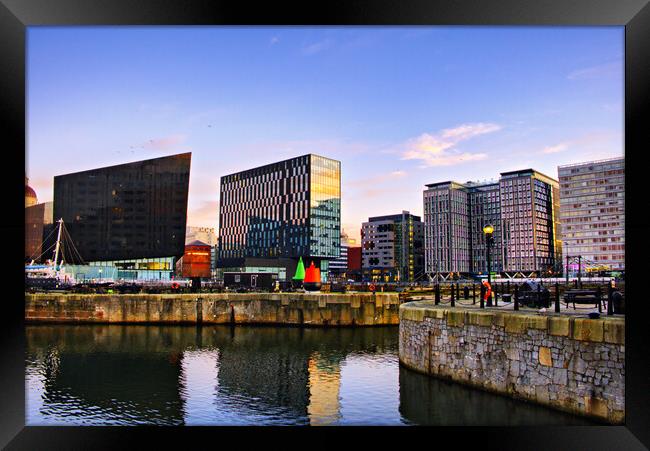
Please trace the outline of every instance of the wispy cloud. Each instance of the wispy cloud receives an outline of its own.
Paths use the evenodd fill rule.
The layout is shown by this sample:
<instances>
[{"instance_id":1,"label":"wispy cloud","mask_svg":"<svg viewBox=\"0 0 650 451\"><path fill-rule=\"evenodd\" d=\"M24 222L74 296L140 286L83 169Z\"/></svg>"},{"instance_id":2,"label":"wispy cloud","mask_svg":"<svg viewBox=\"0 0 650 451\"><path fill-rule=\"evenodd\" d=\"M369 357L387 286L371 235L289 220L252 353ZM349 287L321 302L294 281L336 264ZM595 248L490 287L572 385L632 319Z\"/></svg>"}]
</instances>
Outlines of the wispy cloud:
<instances>
[{"instance_id":1,"label":"wispy cloud","mask_svg":"<svg viewBox=\"0 0 650 451\"><path fill-rule=\"evenodd\" d=\"M177 149L179 145L186 141L186 135L180 134L175 134L166 137L160 138L154 138L135 146L131 146L131 149L140 149L162 151L172 150Z\"/></svg>"},{"instance_id":2,"label":"wispy cloud","mask_svg":"<svg viewBox=\"0 0 650 451\"><path fill-rule=\"evenodd\" d=\"M502 129L500 125L492 123L471 123L460 125L456 127L442 130L434 134L425 133L415 138L409 140L404 144L402 152L402 160L421 160L425 167L448 166L486 159L488 154L482 153L459 152L455 147L462 142L481 135L495 132Z\"/></svg>"},{"instance_id":3,"label":"wispy cloud","mask_svg":"<svg viewBox=\"0 0 650 451\"><path fill-rule=\"evenodd\" d=\"M577 80L601 78L609 78L614 76L623 74L623 61L617 61L575 70L566 75L568 80Z\"/></svg>"},{"instance_id":4,"label":"wispy cloud","mask_svg":"<svg viewBox=\"0 0 650 451\"><path fill-rule=\"evenodd\" d=\"M303 46L302 51L302 55L313 55L325 50L331 47L334 41L328 38L323 40Z\"/></svg>"},{"instance_id":5,"label":"wispy cloud","mask_svg":"<svg viewBox=\"0 0 650 451\"><path fill-rule=\"evenodd\" d=\"M542 149L541 153L548 154L561 152L566 151L569 147L570 142L563 142L555 145L549 146L548 146Z\"/></svg>"},{"instance_id":6,"label":"wispy cloud","mask_svg":"<svg viewBox=\"0 0 650 451\"><path fill-rule=\"evenodd\" d=\"M280 41L279 37L275 36L273 36L270 40L270 45L274 45L280 42Z\"/></svg>"}]
</instances>

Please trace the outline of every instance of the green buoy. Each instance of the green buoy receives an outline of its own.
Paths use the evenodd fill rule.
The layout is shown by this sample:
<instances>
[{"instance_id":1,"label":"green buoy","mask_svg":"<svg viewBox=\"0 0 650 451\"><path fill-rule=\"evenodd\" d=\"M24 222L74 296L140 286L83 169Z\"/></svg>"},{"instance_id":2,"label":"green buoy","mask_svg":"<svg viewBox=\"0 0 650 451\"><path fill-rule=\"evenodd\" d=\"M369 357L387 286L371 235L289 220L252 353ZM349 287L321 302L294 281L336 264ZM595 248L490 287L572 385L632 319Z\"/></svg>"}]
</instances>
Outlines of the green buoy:
<instances>
[{"instance_id":1,"label":"green buoy","mask_svg":"<svg viewBox=\"0 0 650 451\"><path fill-rule=\"evenodd\" d=\"M299 261L296 270L295 274L292 280L299 281L300 281L304 280L305 276L305 270L303 262L301 257L299 257Z\"/></svg>"}]
</instances>

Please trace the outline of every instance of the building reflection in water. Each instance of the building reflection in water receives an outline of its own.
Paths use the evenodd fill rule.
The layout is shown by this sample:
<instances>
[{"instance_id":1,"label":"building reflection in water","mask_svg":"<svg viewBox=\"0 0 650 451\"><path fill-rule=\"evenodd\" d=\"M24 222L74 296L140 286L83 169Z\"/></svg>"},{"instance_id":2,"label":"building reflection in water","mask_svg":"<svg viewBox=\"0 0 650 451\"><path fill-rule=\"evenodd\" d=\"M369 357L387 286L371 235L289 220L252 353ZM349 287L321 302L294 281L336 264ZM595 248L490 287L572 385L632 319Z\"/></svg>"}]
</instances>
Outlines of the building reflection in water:
<instances>
[{"instance_id":1,"label":"building reflection in water","mask_svg":"<svg viewBox=\"0 0 650 451\"><path fill-rule=\"evenodd\" d=\"M466 387L430 378L399 367L397 355L398 337L397 328L333 329L309 329L270 327L208 327L92 325L84 326L26 326L27 349L26 362L27 425L117 425L136 424L183 425L397 425L405 423L435 425L503 425L592 424L586 420Z\"/></svg>"},{"instance_id":2,"label":"building reflection in water","mask_svg":"<svg viewBox=\"0 0 650 451\"><path fill-rule=\"evenodd\" d=\"M341 376L340 365L338 359L330 359L324 358L318 351L311 354L308 362L309 378L309 397L308 414L311 425L328 425L335 424L341 419L339 392L340 394Z\"/></svg>"},{"instance_id":3,"label":"building reflection in water","mask_svg":"<svg viewBox=\"0 0 650 451\"><path fill-rule=\"evenodd\" d=\"M184 402L184 420L186 425L202 425L209 424L215 420L212 414L214 404L218 389L219 361L219 349L193 349L183 351L181 363L180 387L180 395Z\"/></svg>"}]
</instances>

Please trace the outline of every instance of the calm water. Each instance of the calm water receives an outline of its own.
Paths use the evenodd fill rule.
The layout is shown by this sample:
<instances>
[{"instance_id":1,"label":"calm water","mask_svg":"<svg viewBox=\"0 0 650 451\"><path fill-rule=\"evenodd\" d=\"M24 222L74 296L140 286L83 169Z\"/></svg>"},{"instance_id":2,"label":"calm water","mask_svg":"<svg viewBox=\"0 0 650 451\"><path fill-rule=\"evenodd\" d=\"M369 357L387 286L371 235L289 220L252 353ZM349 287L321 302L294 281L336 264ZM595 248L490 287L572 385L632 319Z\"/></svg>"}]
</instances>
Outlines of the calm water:
<instances>
[{"instance_id":1,"label":"calm water","mask_svg":"<svg viewBox=\"0 0 650 451\"><path fill-rule=\"evenodd\" d=\"M398 361L398 329L394 327L348 329L312 329L261 327L100 326L27 326L26 408L28 425L311 425L511 425L592 424L585 419L427 377L400 367Z\"/></svg>"}]
</instances>

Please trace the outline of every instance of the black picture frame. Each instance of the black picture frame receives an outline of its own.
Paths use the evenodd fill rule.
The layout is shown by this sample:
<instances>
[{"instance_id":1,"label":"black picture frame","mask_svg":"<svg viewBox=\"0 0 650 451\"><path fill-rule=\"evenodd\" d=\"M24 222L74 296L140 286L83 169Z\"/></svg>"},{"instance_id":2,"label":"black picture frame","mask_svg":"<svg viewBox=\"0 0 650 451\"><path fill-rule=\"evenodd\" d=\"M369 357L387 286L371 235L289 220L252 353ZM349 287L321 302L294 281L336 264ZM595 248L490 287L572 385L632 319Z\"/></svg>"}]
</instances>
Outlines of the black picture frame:
<instances>
[{"instance_id":1,"label":"black picture frame","mask_svg":"<svg viewBox=\"0 0 650 451\"><path fill-rule=\"evenodd\" d=\"M304 447L316 443L334 446L346 444L364 447L392 443L396 446L439 446L508 449L643 449L650 446L648 355L647 301L642 294L643 262L650 222L646 220L650 199L643 191L645 120L650 103L650 60L647 48L650 42L650 7L647 0L483 0L419 0L415 1L355 0L289 4L199 0L187 1L157 0L121 1L83 0L0 0L0 89L2 122L7 130L3 155L14 160L3 172L8 202L0 229L6 249L4 273L0 359L0 446L12 449L126 448L142 440L140 446L151 448L161 444L187 447L189 439L205 439L205 446L249 446L251 440L261 440L263 445ZM24 295L20 280L23 225L21 186L25 144L25 88L26 27L44 25L299 25L570 25L574 26L611 25L625 26L625 122L626 198L626 298L630 299L626 321L626 421L625 426L485 428L372 428L339 429L313 428L243 428L95 427L25 427L24 384L25 380ZM360 438L361 444L353 445L350 438Z\"/></svg>"}]
</instances>

